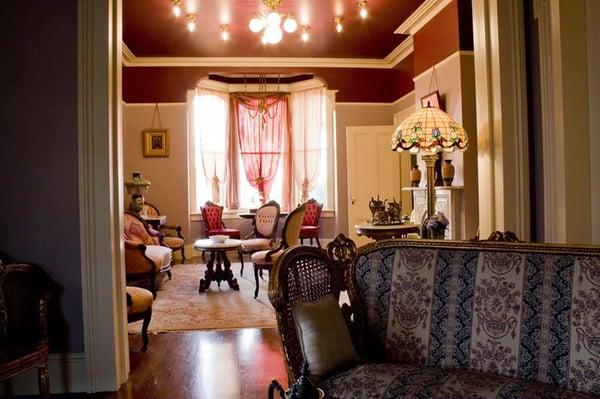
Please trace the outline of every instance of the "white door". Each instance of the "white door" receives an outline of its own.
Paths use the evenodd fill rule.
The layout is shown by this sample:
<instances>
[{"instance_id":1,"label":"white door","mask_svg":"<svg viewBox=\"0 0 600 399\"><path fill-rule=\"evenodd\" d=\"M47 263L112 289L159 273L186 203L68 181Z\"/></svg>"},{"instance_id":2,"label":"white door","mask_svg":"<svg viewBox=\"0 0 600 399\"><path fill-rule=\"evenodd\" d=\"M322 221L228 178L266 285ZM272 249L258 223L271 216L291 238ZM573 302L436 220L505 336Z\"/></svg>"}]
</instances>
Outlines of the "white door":
<instances>
[{"instance_id":1,"label":"white door","mask_svg":"<svg viewBox=\"0 0 600 399\"><path fill-rule=\"evenodd\" d=\"M400 180L401 172L400 154L391 150L391 137L395 127L391 126L382 126L348 127L346 131L348 172L347 178L348 182L348 222L350 237L359 246L372 241L365 237L358 237L355 230L354 225L361 221L371 220L371 214L369 208L369 202L372 197L390 201L394 198L398 201L401 197L401 184Z\"/></svg>"}]
</instances>

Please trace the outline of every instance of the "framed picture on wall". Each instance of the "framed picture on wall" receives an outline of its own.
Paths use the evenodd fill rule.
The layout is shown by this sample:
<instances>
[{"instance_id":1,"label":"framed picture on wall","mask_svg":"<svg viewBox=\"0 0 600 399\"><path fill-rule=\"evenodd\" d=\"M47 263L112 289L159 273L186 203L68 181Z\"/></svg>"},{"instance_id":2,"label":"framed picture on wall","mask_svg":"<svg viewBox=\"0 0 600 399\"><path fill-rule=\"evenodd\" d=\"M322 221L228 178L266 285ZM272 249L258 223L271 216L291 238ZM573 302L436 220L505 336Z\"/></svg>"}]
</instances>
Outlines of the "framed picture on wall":
<instances>
[{"instance_id":1,"label":"framed picture on wall","mask_svg":"<svg viewBox=\"0 0 600 399\"><path fill-rule=\"evenodd\" d=\"M435 107L441 109L442 109L440 103L440 98L439 91L435 90L437 91L432 92L421 98L421 107L427 107L429 103L430 107Z\"/></svg>"},{"instance_id":2,"label":"framed picture on wall","mask_svg":"<svg viewBox=\"0 0 600 399\"><path fill-rule=\"evenodd\" d=\"M168 129L143 129L143 155L146 157L169 157L169 144Z\"/></svg>"}]
</instances>

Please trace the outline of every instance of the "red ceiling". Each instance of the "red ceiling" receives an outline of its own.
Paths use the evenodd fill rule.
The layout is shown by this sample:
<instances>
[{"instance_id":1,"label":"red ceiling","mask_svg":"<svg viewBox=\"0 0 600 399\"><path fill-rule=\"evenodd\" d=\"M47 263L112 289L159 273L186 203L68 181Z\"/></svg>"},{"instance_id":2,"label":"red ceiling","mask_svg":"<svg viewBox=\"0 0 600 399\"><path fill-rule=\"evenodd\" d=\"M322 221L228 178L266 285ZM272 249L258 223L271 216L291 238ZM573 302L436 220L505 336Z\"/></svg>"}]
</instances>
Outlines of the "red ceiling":
<instances>
[{"instance_id":1,"label":"red ceiling","mask_svg":"<svg viewBox=\"0 0 600 399\"><path fill-rule=\"evenodd\" d=\"M182 0L183 15L177 19L173 14L170 0L123 0L123 39L135 56L174 57L331 57L354 58L383 58L402 42L405 36L393 33L398 27L424 0L368 0L369 16L365 21L358 16L357 0L285 0L278 12L290 12L299 19L305 14L311 29L311 41L303 43L298 32L291 34L284 33L283 41L276 45L262 45L260 36L249 31L248 22L257 10L263 10L262 0ZM194 10L198 17L196 31L191 33L187 30L184 15L189 10ZM224 22L229 23L231 38L227 43L220 39L218 28ZM339 34L335 31L334 18L337 14L344 17L344 31Z\"/></svg>"}]
</instances>

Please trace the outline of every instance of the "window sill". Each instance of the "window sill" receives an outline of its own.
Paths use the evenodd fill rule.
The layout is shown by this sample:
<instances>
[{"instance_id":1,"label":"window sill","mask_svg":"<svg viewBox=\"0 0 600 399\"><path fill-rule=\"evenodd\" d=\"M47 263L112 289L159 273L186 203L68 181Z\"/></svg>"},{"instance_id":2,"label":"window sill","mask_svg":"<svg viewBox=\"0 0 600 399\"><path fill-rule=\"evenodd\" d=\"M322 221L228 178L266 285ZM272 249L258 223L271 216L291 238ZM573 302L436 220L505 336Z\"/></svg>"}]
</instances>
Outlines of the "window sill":
<instances>
[{"instance_id":1,"label":"window sill","mask_svg":"<svg viewBox=\"0 0 600 399\"><path fill-rule=\"evenodd\" d=\"M241 209L237 210L231 210L223 212L223 220L239 220L243 219L238 216L238 213L247 212L247 210ZM335 210L323 210L320 218L327 219L333 219L335 216ZM202 216L200 212L197 212L190 215L191 222L195 222L202 221Z\"/></svg>"}]
</instances>

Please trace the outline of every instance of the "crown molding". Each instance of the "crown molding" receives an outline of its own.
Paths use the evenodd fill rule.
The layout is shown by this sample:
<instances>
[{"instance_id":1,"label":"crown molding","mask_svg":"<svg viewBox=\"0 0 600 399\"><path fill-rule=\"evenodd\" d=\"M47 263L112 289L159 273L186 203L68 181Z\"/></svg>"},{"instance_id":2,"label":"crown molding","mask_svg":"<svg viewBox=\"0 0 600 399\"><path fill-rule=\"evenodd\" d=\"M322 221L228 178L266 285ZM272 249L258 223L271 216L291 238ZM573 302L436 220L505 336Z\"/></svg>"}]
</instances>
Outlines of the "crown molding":
<instances>
[{"instance_id":1,"label":"crown molding","mask_svg":"<svg viewBox=\"0 0 600 399\"><path fill-rule=\"evenodd\" d=\"M412 36L409 36L383 59L339 58L280 57L136 57L123 41L123 65L129 67L247 67L265 67L338 68L392 69L400 62L413 52L413 43Z\"/></svg>"},{"instance_id":2,"label":"crown molding","mask_svg":"<svg viewBox=\"0 0 600 399\"><path fill-rule=\"evenodd\" d=\"M385 57L384 61L393 68L395 66L407 57L412 53L414 49L413 44L413 37L409 36L402 42L391 52Z\"/></svg>"},{"instance_id":3,"label":"crown molding","mask_svg":"<svg viewBox=\"0 0 600 399\"><path fill-rule=\"evenodd\" d=\"M427 23L453 0L426 0L402 23L394 33L399 34L406 34L413 35Z\"/></svg>"}]
</instances>

